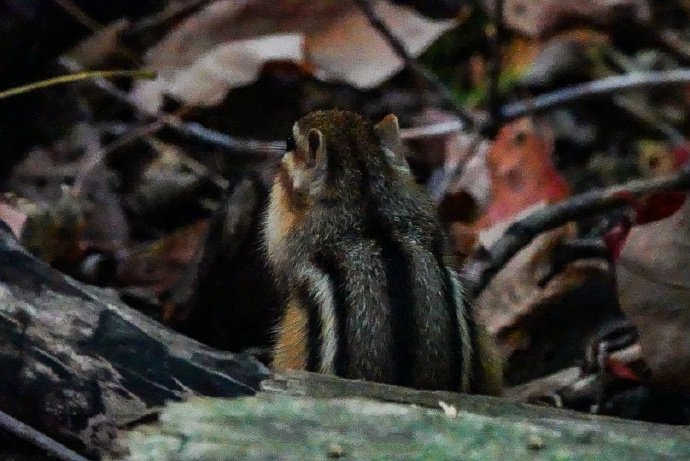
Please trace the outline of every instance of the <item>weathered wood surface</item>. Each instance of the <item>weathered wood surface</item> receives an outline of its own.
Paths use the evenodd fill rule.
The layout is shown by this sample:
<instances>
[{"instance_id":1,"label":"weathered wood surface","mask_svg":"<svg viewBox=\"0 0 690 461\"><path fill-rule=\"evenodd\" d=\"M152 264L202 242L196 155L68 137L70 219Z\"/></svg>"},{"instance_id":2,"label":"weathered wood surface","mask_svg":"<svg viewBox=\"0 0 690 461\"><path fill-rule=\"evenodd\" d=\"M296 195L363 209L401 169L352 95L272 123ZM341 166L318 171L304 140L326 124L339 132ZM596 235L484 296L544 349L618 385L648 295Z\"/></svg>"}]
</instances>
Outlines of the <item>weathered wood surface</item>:
<instances>
[{"instance_id":1,"label":"weathered wood surface","mask_svg":"<svg viewBox=\"0 0 690 461\"><path fill-rule=\"evenodd\" d=\"M279 374L263 384L264 391L255 396L231 400L203 398L167 406L156 425L142 426L123 436L131 451L120 459L132 461L159 460L193 461L250 459L310 460L342 457L346 459L477 459L543 460L558 459L611 460L618 459L690 459L690 432L685 428L626 421L516 403L503 399L442 392L427 392L302 373ZM439 401L458 410L442 411Z\"/></svg>"},{"instance_id":2,"label":"weathered wood surface","mask_svg":"<svg viewBox=\"0 0 690 461\"><path fill-rule=\"evenodd\" d=\"M83 453L97 455L111 449L117 428L147 415L166 402L184 399L193 395L222 396L227 397L253 394L269 370L249 356L216 351L168 329L128 307L107 291L89 287L61 274L28 254L13 238L5 226L0 225L0 409Z\"/></svg>"}]
</instances>

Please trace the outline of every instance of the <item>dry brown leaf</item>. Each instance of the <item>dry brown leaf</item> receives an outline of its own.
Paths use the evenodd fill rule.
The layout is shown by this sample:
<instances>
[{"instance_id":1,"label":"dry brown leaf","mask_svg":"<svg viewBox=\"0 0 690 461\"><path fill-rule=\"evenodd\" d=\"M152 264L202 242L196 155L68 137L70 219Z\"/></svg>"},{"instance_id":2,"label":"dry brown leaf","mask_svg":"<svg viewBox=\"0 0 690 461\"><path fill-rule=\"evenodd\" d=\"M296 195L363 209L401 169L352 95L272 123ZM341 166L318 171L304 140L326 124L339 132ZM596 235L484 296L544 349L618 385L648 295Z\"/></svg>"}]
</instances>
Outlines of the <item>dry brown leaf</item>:
<instances>
[{"instance_id":1,"label":"dry brown leaf","mask_svg":"<svg viewBox=\"0 0 690 461\"><path fill-rule=\"evenodd\" d=\"M493 337L501 353L506 360L506 378L508 382L521 382L565 366L571 366L575 359L581 356L582 340L594 331L600 320L611 315L603 299L584 301L582 296L592 296L593 291L601 291L609 287L611 301L613 305L614 291L610 264L604 259L591 258L574 260L555 271L554 251L576 235L575 225L568 225L541 234L507 263L474 302L474 308L479 320ZM479 233L479 244L486 249L498 238L513 221L496 225ZM525 215L544 204L525 210Z\"/></svg>"},{"instance_id":2,"label":"dry brown leaf","mask_svg":"<svg viewBox=\"0 0 690 461\"><path fill-rule=\"evenodd\" d=\"M212 105L223 99L228 90L253 82L265 63L277 60L288 60L313 67L315 76L323 80L344 82L360 88L373 88L404 67L402 62L351 1L312 2L305 0L256 0L245 2L218 0L184 21L145 55L145 65L158 72L157 80L136 82L132 97L143 109L152 112L159 108L164 94L169 94L188 104ZM453 20L433 21L423 17L410 8L393 5L383 0L377 0L374 7L391 29L404 43L411 55L417 56L440 35L455 24Z\"/></svg>"},{"instance_id":3,"label":"dry brown leaf","mask_svg":"<svg viewBox=\"0 0 690 461\"><path fill-rule=\"evenodd\" d=\"M249 84L257 79L264 64L271 61L291 61L300 62L304 60L303 47L303 38L299 33L266 36L254 39L242 40L220 45L201 57L189 67L177 72L170 79L160 76L156 81L140 83L133 96L146 111L155 112L162 102L163 93L169 95L189 105L202 106L212 106L221 102L225 97L229 89Z\"/></svg>"},{"instance_id":4,"label":"dry brown leaf","mask_svg":"<svg viewBox=\"0 0 690 461\"><path fill-rule=\"evenodd\" d=\"M652 370L652 381L658 384L675 388L690 389L690 270L690 204L687 200L680 210L668 218L633 228L628 237L617 264L618 287L621 307L638 329L644 358Z\"/></svg>"},{"instance_id":5,"label":"dry brown leaf","mask_svg":"<svg viewBox=\"0 0 690 461\"><path fill-rule=\"evenodd\" d=\"M216 205L215 201L211 203L205 202L216 194L220 195L228 186L227 180L214 174L204 165L187 155L184 150L175 145L152 139L147 143L158 154L143 170L136 187L126 198L127 205L132 212L139 216L155 217L157 215L169 213L177 213L186 208L202 209L209 208L213 209Z\"/></svg>"},{"instance_id":6,"label":"dry brown leaf","mask_svg":"<svg viewBox=\"0 0 690 461\"><path fill-rule=\"evenodd\" d=\"M403 68L403 62L390 48L377 31L370 26L369 22L357 9L351 8L346 13L307 37L307 48L312 61L321 72L317 72L316 76L325 80L345 82L362 89L375 87ZM455 22L450 20L432 21L420 15L410 8L394 5L380 0L375 2L375 8L391 31L404 43L408 52L413 56L417 56L442 34L454 26Z\"/></svg>"},{"instance_id":7,"label":"dry brown leaf","mask_svg":"<svg viewBox=\"0 0 690 461\"><path fill-rule=\"evenodd\" d=\"M20 238L27 219L27 214L15 207L7 203L0 202L0 218L12 231L16 238Z\"/></svg>"},{"instance_id":8,"label":"dry brown leaf","mask_svg":"<svg viewBox=\"0 0 690 461\"><path fill-rule=\"evenodd\" d=\"M176 231L171 234L156 241L133 250L123 260L117 270L117 281L119 286L141 288L149 291L158 296L168 291L179 282L185 270L199 251L208 226L208 220L200 220Z\"/></svg>"},{"instance_id":9,"label":"dry brown leaf","mask_svg":"<svg viewBox=\"0 0 690 461\"><path fill-rule=\"evenodd\" d=\"M688 163L688 159L690 155L690 146L686 145L674 145L668 141L664 141L647 139L642 139L637 142L638 154L638 165L642 174L647 177L662 177L670 174L678 170Z\"/></svg>"},{"instance_id":10,"label":"dry brown leaf","mask_svg":"<svg viewBox=\"0 0 690 461\"><path fill-rule=\"evenodd\" d=\"M545 41L528 40L532 45L531 51L536 53L529 56L533 59L525 62L524 71L520 78L521 85L531 88L543 88L578 81L590 80L595 74L595 63L609 44L610 39L606 34L590 29L574 29L561 32Z\"/></svg>"},{"instance_id":11,"label":"dry brown leaf","mask_svg":"<svg viewBox=\"0 0 690 461\"><path fill-rule=\"evenodd\" d=\"M548 32L553 30L559 25L573 19L585 19L597 23L604 23L613 16L615 12L627 8L631 10L634 18L640 21L649 21L651 17L651 9L647 1L643 0L572 0L568 1L556 0L504 0L504 15L505 23L513 29L533 37L541 36ZM483 0L488 10L493 11L494 0Z\"/></svg>"},{"instance_id":12,"label":"dry brown leaf","mask_svg":"<svg viewBox=\"0 0 690 461\"><path fill-rule=\"evenodd\" d=\"M493 336L502 330L515 324L518 318L526 315L538 304L543 300L545 294L544 288L539 286L539 282L549 271L551 267L551 256L553 249L567 238L575 236L575 229L571 226L565 226L540 235L529 245L520 251L496 276L476 301L477 310L481 315L482 322ZM502 223L479 233L478 240L479 244L484 247L489 247L491 243L501 236L511 222ZM526 211L532 211L544 205L540 204Z\"/></svg>"}]
</instances>

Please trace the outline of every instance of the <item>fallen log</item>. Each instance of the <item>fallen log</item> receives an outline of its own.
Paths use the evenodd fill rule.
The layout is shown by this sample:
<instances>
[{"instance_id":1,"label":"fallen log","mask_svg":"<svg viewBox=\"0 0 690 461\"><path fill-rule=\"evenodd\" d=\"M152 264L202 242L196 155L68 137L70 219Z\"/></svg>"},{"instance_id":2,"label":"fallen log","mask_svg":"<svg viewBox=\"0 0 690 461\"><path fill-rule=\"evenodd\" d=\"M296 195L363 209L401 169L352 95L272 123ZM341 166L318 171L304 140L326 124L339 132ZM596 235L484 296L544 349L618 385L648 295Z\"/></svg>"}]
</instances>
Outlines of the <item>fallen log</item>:
<instances>
[{"instance_id":1,"label":"fallen log","mask_svg":"<svg viewBox=\"0 0 690 461\"><path fill-rule=\"evenodd\" d=\"M0 409L8 414L87 456L99 456L111 449L118 428L147 416L169 401L179 401L195 395L231 397L252 395L269 371L249 355L220 352L175 332L123 304L112 291L94 288L71 279L36 259L17 243L9 229L0 222Z\"/></svg>"},{"instance_id":2,"label":"fallen log","mask_svg":"<svg viewBox=\"0 0 690 461\"><path fill-rule=\"evenodd\" d=\"M685 428L644 423L517 403L503 399L446 392L431 392L312 374L291 372L278 375L261 384L264 391L252 397L229 400L204 398L168 405L161 413L156 424L143 425L124 435L122 441L129 451L114 457L120 460L163 460L192 461L250 459L300 460L333 458L360 459L500 459L521 460L544 459L588 459L595 460L636 459L687 459L690 455L690 433Z\"/></svg>"}]
</instances>

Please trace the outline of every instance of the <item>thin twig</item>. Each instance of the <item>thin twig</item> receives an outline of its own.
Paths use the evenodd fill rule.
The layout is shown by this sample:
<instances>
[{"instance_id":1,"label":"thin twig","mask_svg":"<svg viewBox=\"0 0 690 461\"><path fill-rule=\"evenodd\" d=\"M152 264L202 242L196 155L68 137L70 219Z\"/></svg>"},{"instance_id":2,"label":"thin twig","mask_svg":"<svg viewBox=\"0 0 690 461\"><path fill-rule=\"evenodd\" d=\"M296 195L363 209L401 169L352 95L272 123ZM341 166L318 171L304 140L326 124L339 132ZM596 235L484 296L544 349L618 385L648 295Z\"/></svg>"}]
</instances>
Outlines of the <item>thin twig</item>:
<instances>
[{"instance_id":1,"label":"thin twig","mask_svg":"<svg viewBox=\"0 0 690 461\"><path fill-rule=\"evenodd\" d=\"M499 88L501 72L502 56L502 45L504 41L505 30L503 17L504 13L504 4L503 0L494 0L494 16L493 29L489 35L489 40L491 52L490 60L489 75L488 101L490 121L487 133L489 137L493 138L502 124L501 107Z\"/></svg>"},{"instance_id":2,"label":"thin twig","mask_svg":"<svg viewBox=\"0 0 690 461\"><path fill-rule=\"evenodd\" d=\"M652 128L665 137L675 145L684 145L686 140L682 133L676 128L670 124L664 121L644 104L640 104L636 99L622 94L612 95L612 102L618 107L622 109L630 115Z\"/></svg>"},{"instance_id":3,"label":"thin twig","mask_svg":"<svg viewBox=\"0 0 690 461\"><path fill-rule=\"evenodd\" d=\"M166 123L175 128L182 133L195 137L215 145L224 147L232 151L239 152L264 153L269 157L274 157L281 154L285 151L286 146L284 141L262 141L250 139L241 139L207 128L196 122L166 121Z\"/></svg>"},{"instance_id":4,"label":"thin twig","mask_svg":"<svg viewBox=\"0 0 690 461\"><path fill-rule=\"evenodd\" d=\"M456 164L449 168L445 166L442 170L440 175L436 181L430 181L427 188L434 202L440 203L452 185L455 179L460 177L465 169L472 159L480 153L486 145L486 140L476 132L467 134L469 138L462 157Z\"/></svg>"},{"instance_id":5,"label":"thin twig","mask_svg":"<svg viewBox=\"0 0 690 461\"><path fill-rule=\"evenodd\" d=\"M635 73L602 79L544 94L528 100L521 100L514 103L504 105L501 110L504 121L513 120L522 116L539 112L544 112L576 101L581 99L604 96L621 91L637 90L669 85L680 85L690 82L690 70L676 70L672 71ZM451 121L426 126L401 129L401 135L403 139L413 139L440 135L444 135L463 130L462 122ZM620 107L649 123L672 140L678 139L679 131L666 124L654 123L648 119L647 114L643 114L628 105L624 106L621 102Z\"/></svg>"},{"instance_id":6,"label":"thin twig","mask_svg":"<svg viewBox=\"0 0 690 461\"><path fill-rule=\"evenodd\" d=\"M70 0L52 0L60 7L77 20L78 22L91 31L94 32L102 28L102 25L77 5Z\"/></svg>"},{"instance_id":7,"label":"thin twig","mask_svg":"<svg viewBox=\"0 0 690 461\"><path fill-rule=\"evenodd\" d=\"M465 126L465 130L474 128L476 124L474 120L455 99L450 90L428 69L411 56L399 38L395 36L383 20L374 9L370 0L354 0L354 2L359 8L362 13L366 16L370 23L383 37L391 48L399 58L403 60L405 66L414 72L418 76L424 80L430 88L440 96L448 107L462 122Z\"/></svg>"},{"instance_id":8,"label":"thin twig","mask_svg":"<svg viewBox=\"0 0 690 461\"><path fill-rule=\"evenodd\" d=\"M161 11L155 13L140 20L131 27L128 32L130 34L134 34L150 28L155 27L179 17L190 14L204 6L204 4L212 2L210 0L188 0L179 4L169 4Z\"/></svg>"},{"instance_id":9,"label":"thin twig","mask_svg":"<svg viewBox=\"0 0 690 461\"><path fill-rule=\"evenodd\" d=\"M685 138L683 134L671 124L663 120L660 114L656 113L645 98L639 98L640 95L614 94L611 99L614 104L642 123L647 125L677 145L685 144ZM626 74L631 74L635 72L643 72L648 70L641 67L639 63L620 52L614 49L606 51L605 58L610 60Z\"/></svg>"},{"instance_id":10,"label":"thin twig","mask_svg":"<svg viewBox=\"0 0 690 461\"><path fill-rule=\"evenodd\" d=\"M111 71L86 71L65 75L59 76L9 89L0 91L0 99L2 99L40 89L52 86L89 79L103 79L117 77L125 77L143 79L155 79L156 73L148 70L113 70Z\"/></svg>"},{"instance_id":11,"label":"thin twig","mask_svg":"<svg viewBox=\"0 0 690 461\"><path fill-rule=\"evenodd\" d=\"M403 140L417 139L438 136L447 135L453 133L457 133L462 131L464 127L463 123L458 120L452 120L448 121L442 122L416 127L404 128L400 129L400 135Z\"/></svg>"},{"instance_id":12,"label":"thin twig","mask_svg":"<svg viewBox=\"0 0 690 461\"><path fill-rule=\"evenodd\" d=\"M89 460L51 438L22 422L0 410L0 427L4 430L14 435L36 447L41 449L56 459L63 461L87 461Z\"/></svg>"},{"instance_id":13,"label":"thin twig","mask_svg":"<svg viewBox=\"0 0 690 461\"><path fill-rule=\"evenodd\" d=\"M465 268L469 291L473 299L481 293L500 269L515 255L541 233L594 214L631 205L633 198L652 192L690 189L690 168L686 168L674 174L663 178L648 180L638 180L604 189L593 190L573 197L562 202L540 209L510 225L503 235L481 256L467 264Z\"/></svg>"},{"instance_id":14,"label":"thin twig","mask_svg":"<svg viewBox=\"0 0 690 461\"><path fill-rule=\"evenodd\" d=\"M636 90L642 90L654 87L680 85L690 83L690 69L675 69L674 70L653 72L637 72L619 76L609 77L557 90L553 92L540 95L528 100L520 101L503 106L501 110L503 120L508 121L516 119L525 115L548 111L579 100L605 96L618 92Z\"/></svg>"},{"instance_id":15,"label":"thin twig","mask_svg":"<svg viewBox=\"0 0 690 461\"><path fill-rule=\"evenodd\" d=\"M164 111L159 111L152 115L155 119L159 120L166 126L184 135L193 137L205 143L226 149L235 152L262 154L269 158L274 158L282 153L285 148L285 143L278 141L260 141L248 139L240 139L207 128L197 123L186 123L178 117ZM137 104L131 99L127 93L121 90L106 79L97 78L90 81L95 85L112 97L131 106L137 111L141 111ZM61 65L69 70L75 71L81 69L75 61L62 56L59 60ZM145 130L146 135L153 133ZM144 114L150 116L152 114Z\"/></svg>"},{"instance_id":16,"label":"thin twig","mask_svg":"<svg viewBox=\"0 0 690 461\"><path fill-rule=\"evenodd\" d=\"M657 37L661 43L667 47L671 52L685 62L690 61L690 44L681 37L681 35L678 31L670 29L663 29L657 33Z\"/></svg>"}]
</instances>

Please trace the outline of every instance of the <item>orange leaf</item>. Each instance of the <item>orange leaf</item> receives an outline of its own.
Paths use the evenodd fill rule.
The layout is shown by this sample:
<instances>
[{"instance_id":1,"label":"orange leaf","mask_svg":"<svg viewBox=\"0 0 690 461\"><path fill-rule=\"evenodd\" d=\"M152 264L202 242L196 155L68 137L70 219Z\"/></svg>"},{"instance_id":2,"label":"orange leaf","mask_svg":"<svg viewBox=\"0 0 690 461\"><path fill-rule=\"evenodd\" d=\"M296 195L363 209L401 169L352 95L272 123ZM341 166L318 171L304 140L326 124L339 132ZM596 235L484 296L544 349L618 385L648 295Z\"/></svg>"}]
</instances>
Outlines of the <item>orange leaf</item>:
<instances>
[{"instance_id":1,"label":"orange leaf","mask_svg":"<svg viewBox=\"0 0 690 461\"><path fill-rule=\"evenodd\" d=\"M476 224L476 228L482 229L512 218L530 206L541 202L550 203L560 201L569 195L568 185L552 163L553 141L551 134L545 126L540 126L530 119L525 118L511 123L501 129L487 157L492 190L492 198L484 214Z\"/></svg>"}]
</instances>

